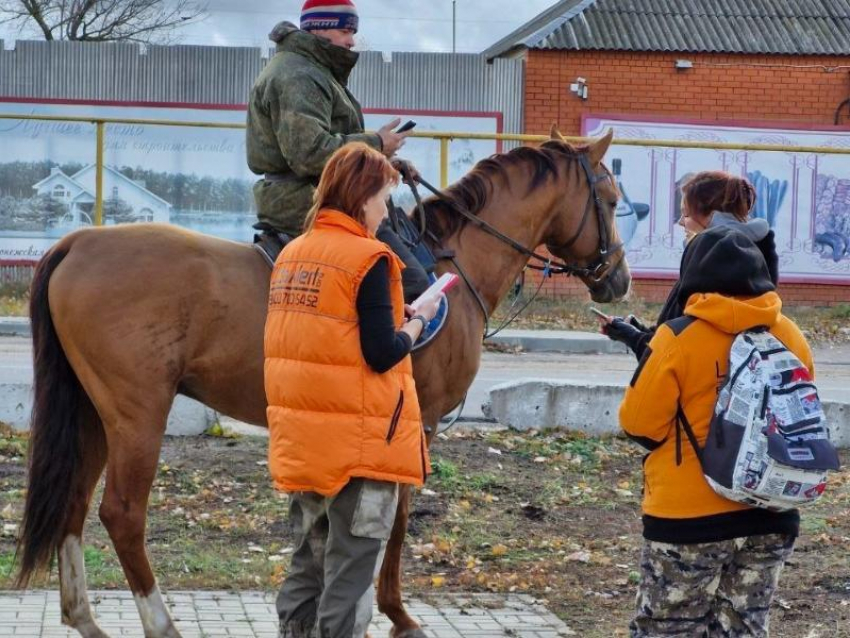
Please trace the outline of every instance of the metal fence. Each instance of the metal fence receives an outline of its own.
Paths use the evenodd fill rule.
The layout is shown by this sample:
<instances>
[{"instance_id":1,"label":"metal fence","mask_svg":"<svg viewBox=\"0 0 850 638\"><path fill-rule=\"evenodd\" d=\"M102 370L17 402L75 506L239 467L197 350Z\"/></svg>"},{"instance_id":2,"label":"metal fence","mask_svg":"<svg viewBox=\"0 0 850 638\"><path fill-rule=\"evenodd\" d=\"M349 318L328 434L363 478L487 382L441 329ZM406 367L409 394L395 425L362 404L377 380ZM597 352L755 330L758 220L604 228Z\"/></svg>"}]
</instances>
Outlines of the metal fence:
<instances>
[{"instance_id":1,"label":"metal fence","mask_svg":"<svg viewBox=\"0 0 850 638\"><path fill-rule=\"evenodd\" d=\"M0 40L0 98L33 98L65 100L234 105L245 104L254 80L262 69L272 51L258 48L187 46L143 46L126 43L101 43L17 41L13 50L6 50ZM523 62L518 60L496 60L490 65L481 56L473 54L409 53L383 54L379 52L364 52L349 81L352 90L366 108L385 109L498 112L503 113L505 133L521 133L523 124Z\"/></svg>"},{"instance_id":2,"label":"metal fence","mask_svg":"<svg viewBox=\"0 0 850 638\"><path fill-rule=\"evenodd\" d=\"M132 125L221 129L245 129L245 124L166 120L57 116L9 114L0 113L0 120L23 120L90 124L96 126L96 197L94 223L101 226L104 199L103 184L103 173L105 166L105 147L108 125ZM791 153L812 153L828 155L850 155L850 148L838 147L762 144L748 144L646 139L627 139L619 138L614 140L615 145L654 148L695 149L741 151L761 151ZM440 187L448 187L448 168L451 140L492 140L519 143L542 143L550 138L538 135L447 132L412 133L413 137L433 140L440 142ZM589 140L578 137L566 137L566 142L581 143Z\"/></svg>"},{"instance_id":3,"label":"metal fence","mask_svg":"<svg viewBox=\"0 0 850 638\"><path fill-rule=\"evenodd\" d=\"M29 120L55 122L71 122L90 125L96 133L96 194L92 220L95 225L103 224L105 154L104 150L111 127L132 124L145 126L238 129L244 128L244 124L236 123L196 122L143 119L104 118L96 116L86 117L8 114L0 113L0 120ZM785 155L799 153L833 156L850 156L850 148L839 146L808 146L798 145L746 144L647 139L615 139L614 144L622 146L669 149L698 149L716 151L763 151ZM519 143L539 143L549 138L542 136L504 134L453 132L448 131L436 133L414 133L415 137L433 140L440 143L440 186L446 186L448 181L448 169L452 140L494 140ZM26 264L20 263L0 264L0 286L25 282L30 278L32 271ZM567 138L571 142L583 142L582 138Z\"/></svg>"}]
</instances>

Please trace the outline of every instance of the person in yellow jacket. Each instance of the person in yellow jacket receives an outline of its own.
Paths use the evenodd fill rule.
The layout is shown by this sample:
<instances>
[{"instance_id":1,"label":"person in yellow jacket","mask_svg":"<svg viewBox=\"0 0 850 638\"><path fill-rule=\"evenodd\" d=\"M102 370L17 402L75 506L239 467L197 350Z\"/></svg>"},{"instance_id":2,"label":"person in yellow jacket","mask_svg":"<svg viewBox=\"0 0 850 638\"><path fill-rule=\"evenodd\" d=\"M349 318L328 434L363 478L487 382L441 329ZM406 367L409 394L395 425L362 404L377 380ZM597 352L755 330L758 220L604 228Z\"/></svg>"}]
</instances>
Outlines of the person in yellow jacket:
<instances>
[{"instance_id":1,"label":"person in yellow jacket","mask_svg":"<svg viewBox=\"0 0 850 638\"><path fill-rule=\"evenodd\" d=\"M696 452L677 431L677 411L681 406L701 446L705 443L717 394L727 375L730 349L736 333L764 325L815 374L811 351L799 328L781 312L783 304L776 292L764 256L751 239L730 225L704 230L692 240L683 262L679 289L685 315L660 326L645 351L620 407L620 424L626 434L649 450L644 462L643 533L645 541L641 558L641 579L631 634L633 638L675 635L723 637L768 636L769 607L782 569L799 533L799 513L795 510L780 513L754 508L725 499L713 491L705 479Z\"/></svg>"},{"instance_id":2,"label":"person in yellow jacket","mask_svg":"<svg viewBox=\"0 0 850 638\"><path fill-rule=\"evenodd\" d=\"M291 494L290 518L297 538L291 567L277 599L281 638L363 638L371 620L374 579L394 522L400 483L422 486L430 467L410 358L411 347L438 309L439 298L418 307L418 314L406 319L401 280L402 264L387 245L375 239L375 232L387 213L386 201L389 191L398 181L398 174L381 153L359 142L344 146L327 161L303 235L289 243L277 260L272 276L265 336L265 385L270 436L269 465L275 487Z\"/></svg>"}]
</instances>

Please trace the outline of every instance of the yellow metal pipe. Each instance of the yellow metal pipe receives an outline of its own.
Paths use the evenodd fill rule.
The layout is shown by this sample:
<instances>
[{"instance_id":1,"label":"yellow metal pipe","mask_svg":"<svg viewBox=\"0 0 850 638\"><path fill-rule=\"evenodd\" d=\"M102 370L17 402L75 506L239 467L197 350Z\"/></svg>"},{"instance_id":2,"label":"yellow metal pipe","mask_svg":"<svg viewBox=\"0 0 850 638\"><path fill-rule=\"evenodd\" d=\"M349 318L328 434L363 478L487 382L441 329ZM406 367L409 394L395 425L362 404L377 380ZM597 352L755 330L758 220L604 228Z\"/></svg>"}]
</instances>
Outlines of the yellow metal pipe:
<instances>
[{"instance_id":1,"label":"yellow metal pipe","mask_svg":"<svg viewBox=\"0 0 850 638\"><path fill-rule=\"evenodd\" d=\"M106 145L106 122L97 122L97 158L95 161L95 186L94 209L94 226L103 226L103 173L104 153Z\"/></svg>"},{"instance_id":2,"label":"yellow metal pipe","mask_svg":"<svg viewBox=\"0 0 850 638\"><path fill-rule=\"evenodd\" d=\"M105 142L105 123L101 121L96 122L97 131L96 172L96 194L94 222L95 226L102 226L103 222L104 184L103 186L104 170Z\"/></svg>"},{"instance_id":3,"label":"yellow metal pipe","mask_svg":"<svg viewBox=\"0 0 850 638\"><path fill-rule=\"evenodd\" d=\"M614 139L614 145L654 148L669 148L766 152L807 153L830 155L850 155L850 148L842 148L811 146L786 146L763 144L744 144L663 140ZM178 127L243 130L247 125L240 123L232 123L141 119L93 118L61 116L5 114L0 113L0 119L32 120L54 122L122 124L127 125ZM503 134L451 132L418 132L410 135L415 138L447 142L454 139L508 141L528 143L541 143L551 139L544 135ZM592 142L595 138L569 137L565 141L576 144Z\"/></svg>"},{"instance_id":4,"label":"yellow metal pipe","mask_svg":"<svg viewBox=\"0 0 850 638\"><path fill-rule=\"evenodd\" d=\"M449 148L450 138L440 138L440 185L441 189L447 188L449 184Z\"/></svg>"}]
</instances>

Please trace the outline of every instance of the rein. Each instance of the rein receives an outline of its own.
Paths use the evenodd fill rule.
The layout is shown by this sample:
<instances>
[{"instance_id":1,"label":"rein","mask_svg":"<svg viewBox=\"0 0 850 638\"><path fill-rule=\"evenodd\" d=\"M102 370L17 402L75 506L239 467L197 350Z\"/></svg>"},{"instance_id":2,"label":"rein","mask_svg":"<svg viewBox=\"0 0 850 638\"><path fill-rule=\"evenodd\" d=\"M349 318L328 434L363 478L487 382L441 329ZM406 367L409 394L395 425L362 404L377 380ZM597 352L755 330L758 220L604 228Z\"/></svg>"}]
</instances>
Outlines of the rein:
<instances>
[{"instance_id":1,"label":"rein","mask_svg":"<svg viewBox=\"0 0 850 638\"><path fill-rule=\"evenodd\" d=\"M579 155L579 162L585 174L590 192L582 219L574 236L568 241L557 249L566 249L576 243L581 236L591 212L595 210L600 234L597 260L589 266L581 266L556 261L524 246L477 216L451 202L444 193L420 177L418 181L435 196L461 216L483 231L493 236L531 260L535 260L544 265L529 264L528 268L546 273L548 275L562 274L590 278L596 283L602 280L601 276L609 266L608 256L622 247L622 243L615 246L609 246L609 238L596 185L600 182L609 178L608 174L598 175L593 172L586 155ZM420 219L420 228L424 230L425 222L424 208L413 180L405 175L405 182L410 186L416 200Z\"/></svg>"},{"instance_id":2,"label":"rein","mask_svg":"<svg viewBox=\"0 0 850 638\"><path fill-rule=\"evenodd\" d=\"M613 247L609 245L610 238L602 210L602 204L597 191L597 183L609 178L608 174L599 175L594 173L586 155L579 155L579 162L585 174L590 192L582 219L574 236L562 246L555 248L563 250L575 244L581 236L592 211L596 211L599 231L598 258L589 266L580 266L554 260L524 246L482 219L454 203L441 191L419 176L417 180L413 179L407 166L403 165L401 170L404 181L410 188L414 196L419 217L419 236L414 244L421 243L425 236L439 246L439 240L426 226L426 218L423 204L416 185L417 181L455 212L478 228L496 238L523 255L542 264L529 263L526 268L544 273L534 294L519 310L511 314L519 299L518 294L509 312L509 318L494 331L490 332L490 319L484 301L453 253L444 253L440 258L449 259L473 295L480 308L485 319L485 340L498 334L512 323L538 296L547 278L557 274L588 278L597 283L602 281L610 266L609 255L622 248L622 243Z\"/></svg>"}]
</instances>

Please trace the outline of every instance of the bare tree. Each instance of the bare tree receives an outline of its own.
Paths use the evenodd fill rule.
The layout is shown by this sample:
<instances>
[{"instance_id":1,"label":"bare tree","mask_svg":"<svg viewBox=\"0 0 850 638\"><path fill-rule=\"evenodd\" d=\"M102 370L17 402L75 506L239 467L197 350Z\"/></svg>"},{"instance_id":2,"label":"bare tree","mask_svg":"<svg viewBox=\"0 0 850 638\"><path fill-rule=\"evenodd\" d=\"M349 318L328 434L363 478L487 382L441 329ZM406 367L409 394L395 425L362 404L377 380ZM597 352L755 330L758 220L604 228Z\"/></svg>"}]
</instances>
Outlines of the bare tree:
<instances>
[{"instance_id":1,"label":"bare tree","mask_svg":"<svg viewBox=\"0 0 850 638\"><path fill-rule=\"evenodd\" d=\"M12 23L23 29L32 28L47 40L68 40L98 42L124 41L168 43L174 39L175 33L180 26L206 18L206 6L203 0L0 0L0 23Z\"/></svg>"}]
</instances>

